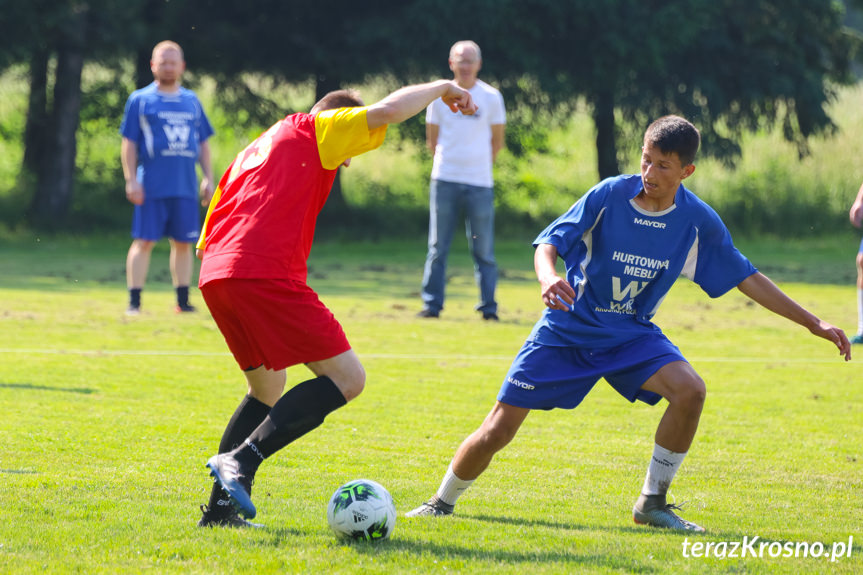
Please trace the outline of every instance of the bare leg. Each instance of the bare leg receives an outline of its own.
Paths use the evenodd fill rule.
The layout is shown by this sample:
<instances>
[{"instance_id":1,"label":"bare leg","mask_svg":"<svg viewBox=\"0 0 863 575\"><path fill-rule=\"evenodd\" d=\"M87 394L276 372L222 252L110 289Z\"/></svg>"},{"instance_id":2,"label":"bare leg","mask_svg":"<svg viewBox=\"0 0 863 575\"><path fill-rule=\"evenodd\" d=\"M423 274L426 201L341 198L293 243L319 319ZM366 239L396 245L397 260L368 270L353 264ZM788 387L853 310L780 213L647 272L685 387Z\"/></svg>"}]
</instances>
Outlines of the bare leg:
<instances>
[{"instance_id":1,"label":"bare leg","mask_svg":"<svg viewBox=\"0 0 863 575\"><path fill-rule=\"evenodd\" d=\"M360 394L364 386L365 372L358 358L353 350L348 351L328 359L307 364L313 373L318 376L324 375L330 378L344 395L346 401L350 401ZM273 371L262 366L252 370L244 372L249 386L249 395L270 406L274 405L282 395L286 384L286 370Z\"/></svg>"},{"instance_id":2,"label":"bare leg","mask_svg":"<svg viewBox=\"0 0 863 575\"><path fill-rule=\"evenodd\" d=\"M349 402L360 394L364 388L366 375L363 367L354 351L351 349L343 353L328 359L317 362L311 362L306 365L316 376L327 376L332 380L344 396L345 401Z\"/></svg>"},{"instance_id":3,"label":"bare leg","mask_svg":"<svg viewBox=\"0 0 863 575\"><path fill-rule=\"evenodd\" d=\"M171 246L169 264L172 280L174 287L185 286L190 286L193 266L193 252L191 243L179 242L170 239Z\"/></svg>"},{"instance_id":4,"label":"bare leg","mask_svg":"<svg viewBox=\"0 0 863 575\"><path fill-rule=\"evenodd\" d=\"M645 382L642 388L657 393L665 398L669 404L656 430L655 439L657 444L673 452L686 453L694 438L706 396L706 388L703 381L688 363L680 361L667 364Z\"/></svg>"},{"instance_id":5,"label":"bare leg","mask_svg":"<svg viewBox=\"0 0 863 575\"><path fill-rule=\"evenodd\" d=\"M681 360L664 366L643 385L643 389L658 393L668 400L669 404L657 428L654 448L641 494L633 510L633 517L636 523L683 531L705 531L699 526L681 518L674 513L676 506L667 504L666 497L667 491L689 448L696 433L706 394L705 384L689 364Z\"/></svg>"},{"instance_id":6,"label":"bare leg","mask_svg":"<svg viewBox=\"0 0 863 575\"><path fill-rule=\"evenodd\" d=\"M858 323L856 335L853 339L852 343L861 343L861 338L858 336L863 336L863 252L857 254L856 258L857 278L857 303Z\"/></svg>"},{"instance_id":7,"label":"bare leg","mask_svg":"<svg viewBox=\"0 0 863 575\"><path fill-rule=\"evenodd\" d=\"M285 386L286 370L273 371L262 367L245 372L249 387L249 395L272 408L263 421L245 440L243 444L230 452L218 454L210 459L207 465L234 504L246 518L255 517L256 509L250 498L251 488L250 483L262 461L276 452L319 426L327 415L358 395L363 389L366 374L352 349L348 351L326 360L306 364L318 377L298 384L282 395Z\"/></svg>"},{"instance_id":8,"label":"bare leg","mask_svg":"<svg viewBox=\"0 0 863 575\"><path fill-rule=\"evenodd\" d=\"M863 289L863 252L857 254L856 258L857 276L857 286L859 289Z\"/></svg>"},{"instance_id":9,"label":"bare leg","mask_svg":"<svg viewBox=\"0 0 863 575\"><path fill-rule=\"evenodd\" d=\"M426 516L440 516L452 514L456 501L473 482L488 466L496 453L506 446L514 437L530 410L497 402L479 428L464 440L457 450L434 497L419 507L407 513L407 517Z\"/></svg>"},{"instance_id":10,"label":"bare leg","mask_svg":"<svg viewBox=\"0 0 863 575\"><path fill-rule=\"evenodd\" d=\"M497 401L494 406L479 428L464 440L457 450L452 462L453 471L461 480L474 480L487 468L495 454L502 449L513 439L521 425L529 413L529 409L512 406Z\"/></svg>"},{"instance_id":11,"label":"bare leg","mask_svg":"<svg viewBox=\"0 0 863 575\"><path fill-rule=\"evenodd\" d=\"M150 262L151 253L156 242L146 240L134 239L130 247L127 256L126 265L127 287L130 289L139 289L143 287L145 283Z\"/></svg>"},{"instance_id":12,"label":"bare leg","mask_svg":"<svg viewBox=\"0 0 863 575\"><path fill-rule=\"evenodd\" d=\"M248 395L265 404L271 407L276 403L283 393L286 382L286 372L284 369L276 371L270 370L262 366L252 370L243 372L248 382Z\"/></svg>"}]
</instances>

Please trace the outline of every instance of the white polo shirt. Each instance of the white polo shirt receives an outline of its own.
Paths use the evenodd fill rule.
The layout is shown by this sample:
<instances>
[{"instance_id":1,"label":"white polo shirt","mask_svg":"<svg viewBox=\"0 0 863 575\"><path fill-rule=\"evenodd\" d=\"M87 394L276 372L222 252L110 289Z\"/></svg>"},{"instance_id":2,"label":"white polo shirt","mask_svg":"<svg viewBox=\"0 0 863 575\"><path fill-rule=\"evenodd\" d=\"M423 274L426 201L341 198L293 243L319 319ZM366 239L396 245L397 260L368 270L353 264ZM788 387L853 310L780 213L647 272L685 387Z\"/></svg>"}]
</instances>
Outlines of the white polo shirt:
<instances>
[{"instance_id":1,"label":"white polo shirt","mask_svg":"<svg viewBox=\"0 0 863 575\"><path fill-rule=\"evenodd\" d=\"M427 107L426 123L440 126L435 150L431 178L435 179L484 187L493 187L491 129L492 125L502 125L506 123L506 116L503 97L497 89L478 79L475 84L469 91L478 109L476 114L468 115L453 113L439 98Z\"/></svg>"}]
</instances>

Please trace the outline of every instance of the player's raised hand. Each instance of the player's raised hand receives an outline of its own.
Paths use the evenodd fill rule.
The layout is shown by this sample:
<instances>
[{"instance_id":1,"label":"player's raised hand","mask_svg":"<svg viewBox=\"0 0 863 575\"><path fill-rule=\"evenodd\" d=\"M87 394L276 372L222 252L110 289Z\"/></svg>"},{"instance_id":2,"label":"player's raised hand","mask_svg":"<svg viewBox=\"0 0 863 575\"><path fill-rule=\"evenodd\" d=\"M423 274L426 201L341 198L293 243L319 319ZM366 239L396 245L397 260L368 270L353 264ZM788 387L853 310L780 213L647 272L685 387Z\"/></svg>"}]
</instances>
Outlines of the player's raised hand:
<instances>
[{"instance_id":1,"label":"player's raised hand","mask_svg":"<svg viewBox=\"0 0 863 575\"><path fill-rule=\"evenodd\" d=\"M461 88L454 82L450 82L447 87L447 92L441 98L446 105L454 112L460 112L465 115L473 115L478 109L476 105L473 101L470 92Z\"/></svg>"}]
</instances>

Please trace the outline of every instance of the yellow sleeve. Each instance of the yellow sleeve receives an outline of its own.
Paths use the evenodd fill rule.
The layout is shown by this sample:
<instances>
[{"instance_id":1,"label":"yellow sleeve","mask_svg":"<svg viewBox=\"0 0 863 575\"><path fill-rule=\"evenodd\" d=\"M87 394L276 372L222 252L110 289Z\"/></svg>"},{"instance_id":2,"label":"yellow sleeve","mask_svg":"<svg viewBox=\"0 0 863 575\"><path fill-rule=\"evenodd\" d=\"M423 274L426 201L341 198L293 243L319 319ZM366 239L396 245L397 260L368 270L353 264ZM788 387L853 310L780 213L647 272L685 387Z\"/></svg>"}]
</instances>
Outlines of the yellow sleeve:
<instances>
[{"instance_id":1,"label":"yellow sleeve","mask_svg":"<svg viewBox=\"0 0 863 575\"><path fill-rule=\"evenodd\" d=\"M315 127L317 143L322 165L325 169L336 169L346 160L379 147L384 142L387 127L386 125L369 132L366 116L367 107L353 107L322 111L315 116Z\"/></svg>"},{"instance_id":2,"label":"yellow sleeve","mask_svg":"<svg viewBox=\"0 0 863 575\"><path fill-rule=\"evenodd\" d=\"M205 218L201 233L200 234L199 239L196 245L196 249L205 250L206 244L206 237L209 220L213 210L219 201L222 190L220 186L215 190L210 202Z\"/></svg>"}]
</instances>

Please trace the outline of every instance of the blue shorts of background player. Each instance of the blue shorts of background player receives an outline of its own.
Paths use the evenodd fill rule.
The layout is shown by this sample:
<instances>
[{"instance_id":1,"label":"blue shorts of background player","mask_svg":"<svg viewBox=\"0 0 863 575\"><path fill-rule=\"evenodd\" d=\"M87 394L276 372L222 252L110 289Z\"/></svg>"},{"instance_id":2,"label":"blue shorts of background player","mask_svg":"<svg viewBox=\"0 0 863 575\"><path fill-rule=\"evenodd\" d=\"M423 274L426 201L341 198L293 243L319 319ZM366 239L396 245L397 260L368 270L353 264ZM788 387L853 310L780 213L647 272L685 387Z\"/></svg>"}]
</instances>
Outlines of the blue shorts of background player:
<instances>
[{"instance_id":1,"label":"blue shorts of background player","mask_svg":"<svg viewBox=\"0 0 863 575\"><path fill-rule=\"evenodd\" d=\"M556 408L572 409L579 405L600 378L604 378L617 392L631 402L638 400L654 406L662 397L654 392L641 389L642 385L655 373L666 364L677 361L686 361L679 349L660 333L638 337L627 344L614 347L589 349L573 347L543 345L531 340L526 341L514 360L497 396L497 401L518 407L548 410Z\"/></svg>"},{"instance_id":2,"label":"blue shorts of background player","mask_svg":"<svg viewBox=\"0 0 863 575\"><path fill-rule=\"evenodd\" d=\"M141 239L155 242L167 236L175 241L183 243L193 243L197 242L200 230L200 209L196 198L180 198L149 199L141 205L134 206L131 234L134 239Z\"/></svg>"},{"instance_id":3,"label":"blue shorts of background player","mask_svg":"<svg viewBox=\"0 0 863 575\"><path fill-rule=\"evenodd\" d=\"M197 241L200 231L200 209L197 198L189 197L150 198L134 207L131 232L133 239L127 258L126 267L130 301L127 311L127 315L138 315L141 307L141 292L148 271L151 251L159 240L166 236L171 239L171 249L170 268L173 284L177 293L176 312L193 312L196 308L189 303L189 286L192 274L192 248Z\"/></svg>"}]
</instances>

